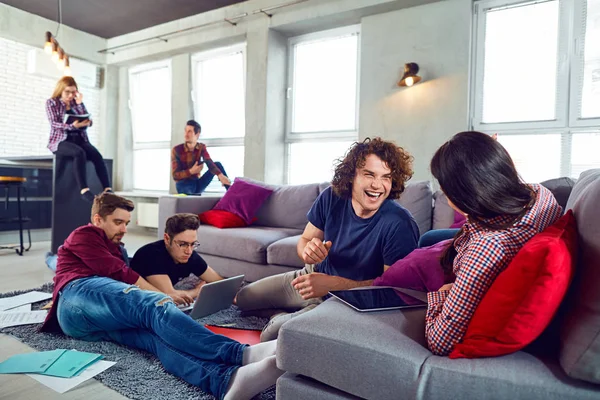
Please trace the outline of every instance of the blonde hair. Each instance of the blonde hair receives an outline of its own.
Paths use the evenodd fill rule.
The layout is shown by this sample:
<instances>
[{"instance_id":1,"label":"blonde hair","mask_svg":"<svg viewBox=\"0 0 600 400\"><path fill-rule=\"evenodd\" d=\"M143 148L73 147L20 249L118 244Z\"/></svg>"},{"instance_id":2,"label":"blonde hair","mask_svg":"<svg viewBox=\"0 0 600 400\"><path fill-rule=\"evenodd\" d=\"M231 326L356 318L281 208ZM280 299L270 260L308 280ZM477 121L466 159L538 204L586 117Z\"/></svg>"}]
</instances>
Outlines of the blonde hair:
<instances>
[{"instance_id":1,"label":"blonde hair","mask_svg":"<svg viewBox=\"0 0 600 400\"><path fill-rule=\"evenodd\" d=\"M63 76L57 83L53 93L51 97L54 98L60 98L62 94L66 87L73 86L75 86L78 91L78 87L73 77L67 76Z\"/></svg>"}]
</instances>

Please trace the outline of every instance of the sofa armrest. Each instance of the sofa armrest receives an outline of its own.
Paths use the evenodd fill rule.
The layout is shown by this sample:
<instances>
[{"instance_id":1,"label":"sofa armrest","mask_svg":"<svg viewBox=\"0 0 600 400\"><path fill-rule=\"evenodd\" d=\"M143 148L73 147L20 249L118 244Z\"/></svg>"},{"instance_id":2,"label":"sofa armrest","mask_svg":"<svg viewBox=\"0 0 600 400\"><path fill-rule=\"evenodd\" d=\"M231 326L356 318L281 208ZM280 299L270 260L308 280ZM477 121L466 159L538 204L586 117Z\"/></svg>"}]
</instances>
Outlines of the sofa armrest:
<instances>
[{"instance_id":1,"label":"sofa armrest","mask_svg":"<svg viewBox=\"0 0 600 400\"><path fill-rule=\"evenodd\" d=\"M212 209L220 199L222 197L182 196L164 196L159 198L159 209L158 232L158 238L162 239L165 227L166 220L171 216L178 213L189 213L198 214Z\"/></svg>"}]
</instances>

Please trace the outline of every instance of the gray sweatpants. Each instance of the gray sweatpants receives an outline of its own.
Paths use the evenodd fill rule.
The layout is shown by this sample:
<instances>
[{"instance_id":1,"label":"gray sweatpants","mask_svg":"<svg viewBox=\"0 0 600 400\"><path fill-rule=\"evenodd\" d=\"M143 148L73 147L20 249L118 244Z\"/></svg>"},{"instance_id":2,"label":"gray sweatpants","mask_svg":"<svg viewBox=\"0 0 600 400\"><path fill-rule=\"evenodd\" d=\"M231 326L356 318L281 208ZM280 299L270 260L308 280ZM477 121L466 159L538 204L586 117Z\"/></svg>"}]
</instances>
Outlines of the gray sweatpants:
<instances>
[{"instance_id":1,"label":"gray sweatpants","mask_svg":"<svg viewBox=\"0 0 600 400\"><path fill-rule=\"evenodd\" d=\"M320 304L323 300L318 298L307 300L302 299L301 295L292 287L291 282L297 277L314 272L315 266L311 264L306 264L304 268L298 270L267 277L252 283L246 286L239 291L237 295L237 307L243 311L271 309L284 309L290 312L299 310L313 304Z\"/></svg>"}]
</instances>

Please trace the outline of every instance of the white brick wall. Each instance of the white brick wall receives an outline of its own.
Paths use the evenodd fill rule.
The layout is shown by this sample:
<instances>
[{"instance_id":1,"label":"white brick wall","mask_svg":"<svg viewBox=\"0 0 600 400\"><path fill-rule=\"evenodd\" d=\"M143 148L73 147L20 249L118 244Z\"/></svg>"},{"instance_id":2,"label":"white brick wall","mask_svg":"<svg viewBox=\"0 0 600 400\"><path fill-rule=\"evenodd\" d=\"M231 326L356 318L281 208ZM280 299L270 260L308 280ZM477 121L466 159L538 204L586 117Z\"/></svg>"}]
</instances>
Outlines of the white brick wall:
<instances>
[{"instance_id":1,"label":"white brick wall","mask_svg":"<svg viewBox=\"0 0 600 400\"><path fill-rule=\"evenodd\" d=\"M32 47L24 44L0 38L0 157L9 156L49 155L50 151L46 148L49 136L50 129L45 110L45 102L51 95L57 82L52 79L27 73L27 54ZM94 123L92 127L87 129L90 140L102 154L103 150L102 138L98 136L101 131L100 104L100 89L95 88L79 87L84 96L84 102L93 119Z\"/></svg>"}]
</instances>

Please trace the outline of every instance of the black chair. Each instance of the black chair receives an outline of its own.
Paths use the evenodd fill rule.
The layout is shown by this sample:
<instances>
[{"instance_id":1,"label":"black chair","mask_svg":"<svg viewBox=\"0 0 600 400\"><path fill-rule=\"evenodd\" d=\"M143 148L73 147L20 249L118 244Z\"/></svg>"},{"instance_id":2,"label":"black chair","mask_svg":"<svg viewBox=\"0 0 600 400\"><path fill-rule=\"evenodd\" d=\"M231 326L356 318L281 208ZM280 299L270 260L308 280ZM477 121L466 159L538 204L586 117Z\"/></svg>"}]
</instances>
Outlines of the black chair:
<instances>
[{"instance_id":1,"label":"black chair","mask_svg":"<svg viewBox=\"0 0 600 400\"><path fill-rule=\"evenodd\" d=\"M26 206L27 202L26 189L24 185L27 179L23 177L9 176L0 176L0 187L4 187L5 197L5 203L4 210L7 212L8 216L0 216L0 223L13 224L18 224L19 230L19 245L5 246L0 246L0 249L15 249L16 253L22 256L24 251L29 251L31 247L31 235L29 226L27 229L29 244L28 248L24 248L23 235L24 224L29 222L32 220L24 215L23 211L21 195L23 194L23 200ZM17 217L13 217L9 211L9 206L10 192L14 187L16 194Z\"/></svg>"}]
</instances>

